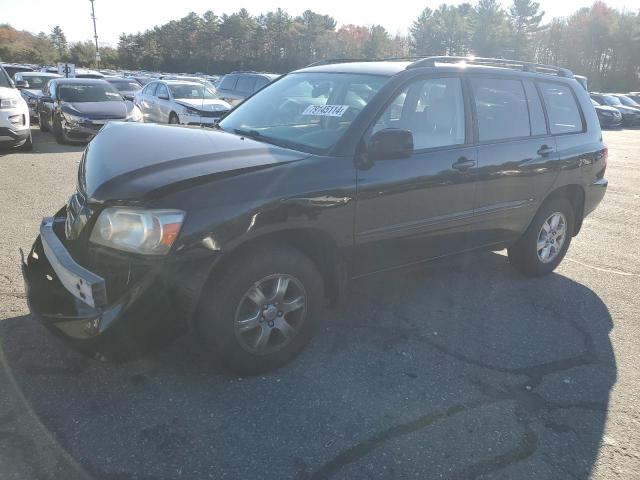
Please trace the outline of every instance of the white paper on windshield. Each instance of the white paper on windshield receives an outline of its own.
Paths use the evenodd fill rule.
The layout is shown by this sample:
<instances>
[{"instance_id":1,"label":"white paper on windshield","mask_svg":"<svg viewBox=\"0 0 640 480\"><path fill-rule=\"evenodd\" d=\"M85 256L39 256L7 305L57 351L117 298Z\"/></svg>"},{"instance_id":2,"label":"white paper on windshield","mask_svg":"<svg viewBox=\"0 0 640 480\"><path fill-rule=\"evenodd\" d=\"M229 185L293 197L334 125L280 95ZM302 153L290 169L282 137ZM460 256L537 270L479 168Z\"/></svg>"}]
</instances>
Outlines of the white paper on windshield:
<instances>
[{"instance_id":1,"label":"white paper on windshield","mask_svg":"<svg viewBox=\"0 0 640 480\"><path fill-rule=\"evenodd\" d=\"M302 115L326 116L333 117L341 117L345 113L348 108L348 105L310 105L303 111Z\"/></svg>"}]
</instances>

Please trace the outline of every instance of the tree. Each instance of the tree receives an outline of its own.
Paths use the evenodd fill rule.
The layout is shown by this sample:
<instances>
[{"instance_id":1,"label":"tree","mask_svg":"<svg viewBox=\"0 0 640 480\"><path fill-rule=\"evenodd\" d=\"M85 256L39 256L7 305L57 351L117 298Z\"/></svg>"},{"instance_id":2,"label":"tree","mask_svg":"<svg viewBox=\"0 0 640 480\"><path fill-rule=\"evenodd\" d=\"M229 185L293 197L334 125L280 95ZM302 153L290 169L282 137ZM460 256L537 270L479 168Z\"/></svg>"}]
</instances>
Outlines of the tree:
<instances>
[{"instance_id":1,"label":"tree","mask_svg":"<svg viewBox=\"0 0 640 480\"><path fill-rule=\"evenodd\" d=\"M493 57L504 57L507 52L506 46L508 42L508 27L506 13L501 7L497 0L480 0L473 10L470 21L471 27L471 50L476 56Z\"/></svg>"},{"instance_id":2,"label":"tree","mask_svg":"<svg viewBox=\"0 0 640 480\"><path fill-rule=\"evenodd\" d=\"M52 43L57 53L58 60L65 60L67 56L67 42L65 34L59 26L55 26L52 30L49 36Z\"/></svg>"},{"instance_id":3,"label":"tree","mask_svg":"<svg viewBox=\"0 0 640 480\"><path fill-rule=\"evenodd\" d=\"M511 44L511 52L514 59L532 60L535 52L532 45L535 34L538 32L544 12L540 10L540 4L531 0L513 0L508 16L512 33Z\"/></svg>"}]
</instances>

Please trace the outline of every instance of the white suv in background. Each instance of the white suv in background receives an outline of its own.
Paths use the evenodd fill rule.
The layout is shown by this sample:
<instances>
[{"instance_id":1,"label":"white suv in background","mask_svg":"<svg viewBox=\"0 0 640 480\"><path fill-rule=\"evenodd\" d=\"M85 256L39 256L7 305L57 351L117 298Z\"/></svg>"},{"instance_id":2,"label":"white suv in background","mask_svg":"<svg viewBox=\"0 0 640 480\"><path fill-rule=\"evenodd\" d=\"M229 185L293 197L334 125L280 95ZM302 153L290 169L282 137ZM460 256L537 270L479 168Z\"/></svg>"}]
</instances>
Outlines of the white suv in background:
<instances>
[{"instance_id":1,"label":"white suv in background","mask_svg":"<svg viewBox=\"0 0 640 480\"><path fill-rule=\"evenodd\" d=\"M32 147L32 140L30 128L30 118L28 106L26 102L22 97L18 89L16 89L4 69L0 66L0 148L13 147L20 147L29 151Z\"/></svg>"}]
</instances>

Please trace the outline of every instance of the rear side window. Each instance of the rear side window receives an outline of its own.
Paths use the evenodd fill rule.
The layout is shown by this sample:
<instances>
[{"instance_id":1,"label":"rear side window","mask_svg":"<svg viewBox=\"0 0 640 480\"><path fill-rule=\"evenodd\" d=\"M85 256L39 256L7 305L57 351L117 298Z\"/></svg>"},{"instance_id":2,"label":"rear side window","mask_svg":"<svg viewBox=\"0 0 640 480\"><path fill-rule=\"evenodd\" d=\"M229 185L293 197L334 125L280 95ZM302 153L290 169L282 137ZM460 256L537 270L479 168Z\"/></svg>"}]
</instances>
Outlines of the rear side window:
<instances>
[{"instance_id":1,"label":"rear side window","mask_svg":"<svg viewBox=\"0 0 640 480\"><path fill-rule=\"evenodd\" d=\"M528 103L531 126L531 135L543 135L547 134L547 128L543 109L539 94L534 84L530 81L523 82Z\"/></svg>"},{"instance_id":2,"label":"rear side window","mask_svg":"<svg viewBox=\"0 0 640 480\"><path fill-rule=\"evenodd\" d=\"M527 102L522 82L518 80L485 78L476 78L471 80L475 101L478 119L479 141L488 141L524 137L531 135Z\"/></svg>"},{"instance_id":3,"label":"rear side window","mask_svg":"<svg viewBox=\"0 0 640 480\"><path fill-rule=\"evenodd\" d=\"M243 76L238 78L236 89L238 92L245 93L252 93L254 90L254 86L256 82L256 78L249 76Z\"/></svg>"},{"instance_id":4,"label":"rear side window","mask_svg":"<svg viewBox=\"0 0 640 480\"><path fill-rule=\"evenodd\" d=\"M166 86L163 84L159 83L156 91L156 95L157 97L164 96L168 97L169 95L169 93Z\"/></svg>"},{"instance_id":5,"label":"rear side window","mask_svg":"<svg viewBox=\"0 0 640 480\"><path fill-rule=\"evenodd\" d=\"M223 79L219 87L220 89L229 90L234 90L236 82L237 76L232 76L226 75Z\"/></svg>"},{"instance_id":6,"label":"rear side window","mask_svg":"<svg viewBox=\"0 0 640 480\"><path fill-rule=\"evenodd\" d=\"M580 112L574 96L568 86L554 83L540 82L539 84L542 95L547 111L550 127L551 134L559 134L581 132L583 128Z\"/></svg>"}]
</instances>

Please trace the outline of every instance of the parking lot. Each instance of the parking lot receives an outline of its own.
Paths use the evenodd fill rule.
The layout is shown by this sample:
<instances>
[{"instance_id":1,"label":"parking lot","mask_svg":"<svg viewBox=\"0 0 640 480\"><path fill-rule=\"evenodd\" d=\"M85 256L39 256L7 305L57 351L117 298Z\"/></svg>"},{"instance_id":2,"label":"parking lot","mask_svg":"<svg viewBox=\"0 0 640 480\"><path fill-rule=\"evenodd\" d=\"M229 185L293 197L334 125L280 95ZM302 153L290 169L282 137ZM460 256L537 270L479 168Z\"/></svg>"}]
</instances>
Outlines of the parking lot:
<instances>
[{"instance_id":1,"label":"parking lot","mask_svg":"<svg viewBox=\"0 0 640 480\"><path fill-rule=\"evenodd\" d=\"M0 467L5 479L60 478L143 479L375 478L640 479L640 327L640 130L604 131L610 153L607 174L610 184L605 200L586 222L557 272L545 278L525 279L509 266L505 252L489 252L431 264L420 270L383 275L356 283L346 305L326 313L322 330L297 360L274 373L250 378L236 378L194 347L193 339L183 336L167 348L132 362L119 364L95 362L70 350L29 317L25 301L17 248L29 249L41 217L54 213L73 191L82 147L60 145L35 128L33 153L0 152L0 214L4 231L0 238Z\"/></svg>"}]
</instances>

